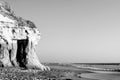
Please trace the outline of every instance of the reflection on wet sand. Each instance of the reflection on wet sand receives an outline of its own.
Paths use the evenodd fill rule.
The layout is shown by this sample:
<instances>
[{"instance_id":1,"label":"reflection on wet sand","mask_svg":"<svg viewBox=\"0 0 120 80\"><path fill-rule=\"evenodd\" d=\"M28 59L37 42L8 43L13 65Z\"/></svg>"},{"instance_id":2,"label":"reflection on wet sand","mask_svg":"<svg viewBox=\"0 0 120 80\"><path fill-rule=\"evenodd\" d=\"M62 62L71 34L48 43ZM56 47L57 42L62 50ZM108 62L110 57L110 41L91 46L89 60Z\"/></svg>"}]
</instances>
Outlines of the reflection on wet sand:
<instances>
[{"instance_id":1,"label":"reflection on wet sand","mask_svg":"<svg viewBox=\"0 0 120 80\"><path fill-rule=\"evenodd\" d=\"M81 74L81 77L93 79L104 80L110 80L108 79L112 80L116 80L114 79L119 80L120 80L120 73L116 74L112 74L100 73L85 73Z\"/></svg>"}]
</instances>

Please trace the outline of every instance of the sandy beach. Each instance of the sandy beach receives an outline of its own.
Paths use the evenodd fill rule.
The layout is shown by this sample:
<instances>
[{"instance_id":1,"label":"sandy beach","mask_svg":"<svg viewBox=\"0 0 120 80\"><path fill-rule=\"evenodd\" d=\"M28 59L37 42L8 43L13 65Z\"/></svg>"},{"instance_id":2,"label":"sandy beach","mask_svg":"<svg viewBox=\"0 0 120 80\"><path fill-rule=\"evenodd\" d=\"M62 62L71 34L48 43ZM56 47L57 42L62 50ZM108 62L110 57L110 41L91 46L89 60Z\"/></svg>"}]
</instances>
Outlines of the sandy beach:
<instances>
[{"instance_id":1,"label":"sandy beach","mask_svg":"<svg viewBox=\"0 0 120 80\"><path fill-rule=\"evenodd\" d=\"M65 80L69 79L74 80L120 80L120 72L118 71L101 71L84 69L83 67L81 68L77 68L74 66L75 67L68 65L70 66L66 65L68 66L64 65L60 66L62 65L55 65L53 66L49 66L52 68L62 71L62 73L64 77L60 78ZM107 68L116 68L120 67L117 65L94 65L94 68L96 66L96 68L104 68L102 69ZM93 65L87 65L88 67Z\"/></svg>"},{"instance_id":2,"label":"sandy beach","mask_svg":"<svg viewBox=\"0 0 120 80\"><path fill-rule=\"evenodd\" d=\"M104 80L120 80L120 73L116 74L111 74L107 73L109 74L103 73L85 73L80 75L82 76L80 77L83 77L91 79Z\"/></svg>"},{"instance_id":3,"label":"sandy beach","mask_svg":"<svg viewBox=\"0 0 120 80\"><path fill-rule=\"evenodd\" d=\"M6 68L8 67L4 68L0 67L0 79L4 80L8 79L7 80L13 79L11 80L16 80L20 79L25 80L23 79L30 80L120 80L120 73L116 71L96 71L92 70L94 71L90 70L92 71L85 69L81 68L81 69L71 65L72 64L44 64L50 67L52 69L49 71L42 71L38 69L29 69L23 70L19 68ZM104 67L101 65L100 65L100 66Z\"/></svg>"}]
</instances>

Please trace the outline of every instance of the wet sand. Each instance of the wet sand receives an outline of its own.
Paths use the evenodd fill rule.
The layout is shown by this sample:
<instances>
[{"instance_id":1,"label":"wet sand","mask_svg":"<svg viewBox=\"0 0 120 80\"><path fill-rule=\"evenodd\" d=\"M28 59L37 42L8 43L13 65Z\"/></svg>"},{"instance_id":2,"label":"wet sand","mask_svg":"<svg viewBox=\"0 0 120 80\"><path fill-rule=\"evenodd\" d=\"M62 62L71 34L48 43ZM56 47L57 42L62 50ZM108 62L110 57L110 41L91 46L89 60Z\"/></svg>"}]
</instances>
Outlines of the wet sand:
<instances>
[{"instance_id":1,"label":"wet sand","mask_svg":"<svg viewBox=\"0 0 120 80\"><path fill-rule=\"evenodd\" d=\"M103 73L84 73L80 75L82 76L81 77L92 79L103 80L120 80L120 73L116 74L111 74L107 73L109 74Z\"/></svg>"},{"instance_id":2,"label":"wet sand","mask_svg":"<svg viewBox=\"0 0 120 80\"><path fill-rule=\"evenodd\" d=\"M81 67L77 68L74 66L70 67L72 66L65 66L53 65L55 66L51 66L51 68L57 69L63 72L61 73L64 74L64 77L60 78L64 80L70 79L68 80L120 80L120 72L112 71L101 71L97 70L99 71L95 70L96 71L92 70L94 71L87 69L85 68L87 67L83 68L79 68ZM94 65L95 67L100 68L104 68L102 69L107 68L114 68L115 69L120 67L120 66L116 65ZM88 66L89 68L89 65L86 66ZM65 75L64 73L65 71ZM91 64L90 67L91 65L92 66Z\"/></svg>"}]
</instances>

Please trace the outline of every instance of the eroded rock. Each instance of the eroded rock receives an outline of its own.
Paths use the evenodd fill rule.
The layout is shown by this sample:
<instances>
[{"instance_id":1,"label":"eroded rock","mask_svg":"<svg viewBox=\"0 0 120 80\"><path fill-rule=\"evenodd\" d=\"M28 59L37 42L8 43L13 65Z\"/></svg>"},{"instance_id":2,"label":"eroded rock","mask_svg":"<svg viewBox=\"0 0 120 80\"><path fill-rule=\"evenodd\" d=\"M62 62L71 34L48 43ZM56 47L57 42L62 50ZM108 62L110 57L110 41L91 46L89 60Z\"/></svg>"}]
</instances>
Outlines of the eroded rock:
<instances>
[{"instance_id":1,"label":"eroded rock","mask_svg":"<svg viewBox=\"0 0 120 80\"><path fill-rule=\"evenodd\" d=\"M0 5L0 61L2 62L3 66L9 66L20 67L27 68L31 67L36 68L40 68L42 70L49 70L49 67L47 67L43 65L39 62L38 58L35 52L35 48L38 43L38 42L40 39L40 33L38 29L36 27L34 23L29 20L26 20L20 17L17 17L11 9L9 5L7 4L9 3L1 2Z\"/></svg>"}]
</instances>

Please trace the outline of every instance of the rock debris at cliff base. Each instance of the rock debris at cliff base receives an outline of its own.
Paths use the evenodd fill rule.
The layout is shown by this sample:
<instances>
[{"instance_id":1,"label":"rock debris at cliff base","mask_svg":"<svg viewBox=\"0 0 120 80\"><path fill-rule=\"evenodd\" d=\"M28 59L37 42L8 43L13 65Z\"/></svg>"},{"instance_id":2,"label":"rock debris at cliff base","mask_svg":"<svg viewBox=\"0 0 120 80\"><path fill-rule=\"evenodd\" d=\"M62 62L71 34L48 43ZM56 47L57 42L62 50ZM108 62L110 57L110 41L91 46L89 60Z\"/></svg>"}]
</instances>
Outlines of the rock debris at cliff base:
<instances>
[{"instance_id":1,"label":"rock debris at cliff base","mask_svg":"<svg viewBox=\"0 0 120 80\"><path fill-rule=\"evenodd\" d=\"M22 70L19 68L17 68L13 67L15 68L5 67L4 68L0 68L0 80L68 80L69 79L74 80L78 79L82 80L78 77L74 75L78 74L73 71L63 70L61 70L52 68L51 71L43 71L36 69L32 69ZM66 75L71 75L69 77Z\"/></svg>"}]
</instances>

